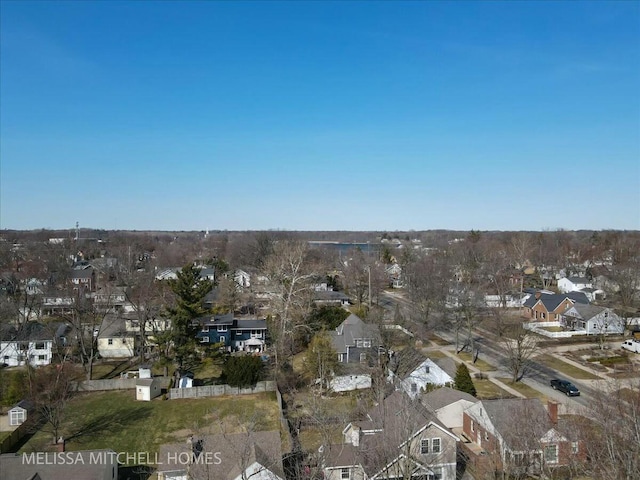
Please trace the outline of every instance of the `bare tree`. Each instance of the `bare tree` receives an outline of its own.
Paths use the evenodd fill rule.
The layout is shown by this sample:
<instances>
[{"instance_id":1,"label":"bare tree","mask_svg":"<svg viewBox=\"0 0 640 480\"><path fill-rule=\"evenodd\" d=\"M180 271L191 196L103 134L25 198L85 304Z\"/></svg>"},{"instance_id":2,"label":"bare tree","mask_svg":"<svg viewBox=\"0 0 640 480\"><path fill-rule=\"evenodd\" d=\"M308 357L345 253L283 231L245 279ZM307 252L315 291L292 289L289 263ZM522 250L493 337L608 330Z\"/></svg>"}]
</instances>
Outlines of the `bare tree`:
<instances>
[{"instance_id":1,"label":"bare tree","mask_svg":"<svg viewBox=\"0 0 640 480\"><path fill-rule=\"evenodd\" d=\"M507 361L509 370L511 374L512 382L515 383L519 381L523 378L531 364L533 359L539 351L537 339L535 335L522 327L518 327L512 334L512 338L504 337L502 343L507 354Z\"/></svg>"}]
</instances>

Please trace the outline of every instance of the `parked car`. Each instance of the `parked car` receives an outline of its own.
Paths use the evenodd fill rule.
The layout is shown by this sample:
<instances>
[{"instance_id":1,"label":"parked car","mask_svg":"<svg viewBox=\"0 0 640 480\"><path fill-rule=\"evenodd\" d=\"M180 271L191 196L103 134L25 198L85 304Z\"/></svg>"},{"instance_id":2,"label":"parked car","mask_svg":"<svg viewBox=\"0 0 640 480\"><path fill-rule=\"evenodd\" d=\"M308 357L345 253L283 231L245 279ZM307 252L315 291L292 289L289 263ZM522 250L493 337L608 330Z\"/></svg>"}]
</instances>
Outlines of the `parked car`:
<instances>
[{"instance_id":1,"label":"parked car","mask_svg":"<svg viewBox=\"0 0 640 480\"><path fill-rule=\"evenodd\" d=\"M640 341L634 340L626 340L626 341L622 343L621 348L631 351L631 352L640 353Z\"/></svg>"},{"instance_id":2,"label":"parked car","mask_svg":"<svg viewBox=\"0 0 640 480\"><path fill-rule=\"evenodd\" d=\"M566 394L568 396L580 396L580 392L578 388L570 382L566 380L557 379L553 379L549 382L552 388Z\"/></svg>"}]
</instances>

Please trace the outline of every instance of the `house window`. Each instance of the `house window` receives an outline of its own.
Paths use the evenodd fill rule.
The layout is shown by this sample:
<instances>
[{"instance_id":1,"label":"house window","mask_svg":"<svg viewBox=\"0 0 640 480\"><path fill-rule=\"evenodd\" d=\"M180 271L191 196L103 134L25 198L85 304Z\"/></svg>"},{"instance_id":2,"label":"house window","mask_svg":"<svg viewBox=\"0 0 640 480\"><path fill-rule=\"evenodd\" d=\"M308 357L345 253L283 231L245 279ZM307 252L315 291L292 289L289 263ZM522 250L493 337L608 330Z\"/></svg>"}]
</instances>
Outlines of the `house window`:
<instances>
[{"instance_id":1,"label":"house window","mask_svg":"<svg viewBox=\"0 0 640 480\"><path fill-rule=\"evenodd\" d=\"M359 339L357 339L356 342L356 347L358 348L362 348L363 346L363 340Z\"/></svg>"},{"instance_id":2,"label":"house window","mask_svg":"<svg viewBox=\"0 0 640 480\"><path fill-rule=\"evenodd\" d=\"M418 389L417 390L417 385L416 383L412 383L411 386L411 393L417 393Z\"/></svg>"},{"instance_id":3,"label":"house window","mask_svg":"<svg viewBox=\"0 0 640 480\"><path fill-rule=\"evenodd\" d=\"M432 467L431 469L433 472L433 476L434 480L442 480L443 478L443 471L442 467Z\"/></svg>"},{"instance_id":4,"label":"house window","mask_svg":"<svg viewBox=\"0 0 640 480\"><path fill-rule=\"evenodd\" d=\"M227 332L228 330L228 326L226 325L220 325L217 327L217 331L220 332Z\"/></svg>"},{"instance_id":5,"label":"house window","mask_svg":"<svg viewBox=\"0 0 640 480\"><path fill-rule=\"evenodd\" d=\"M545 313L543 312L541 312L541 319L545 319Z\"/></svg>"},{"instance_id":6,"label":"house window","mask_svg":"<svg viewBox=\"0 0 640 480\"><path fill-rule=\"evenodd\" d=\"M45 348L45 344L44 342L43 342L36 343L35 348L35 349L40 350L44 350Z\"/></svg>"},{"instance_id":7,"label":"house window","mask_svg":"<svg viewBox=\"0 0 640 480\"><path fill-rule=\"evenodd\" d=\"M487 441L489 440L489 436L487 431L485 431L484 434L484 440Z\"/></svg>"},{"instance_id":8,"label":"house window","mask_svg":"<svg viewBox=\"0 0 640 480\"><path fill-rule=\"evenodd\" d=\"M10 358L9 355L4 355L4 360L8 360Z\"/></svg>"},{"instance_id":9,"label":"house window","mask_svg":"<svg viewBox=\"0 0 640 480\"><path fill-rule=\"evenodd\" d=\"M429 452L429 439L423 439L421 440L420 449L420 453L423 454L428 454Z\"/></svg>"},{"instance_id":10,"label":"house window","mask_svg":"<svg viewBox=\"0 0 640 480\"><path fill-rule=\"evenodd\" d=\"M430 368L429 366L425 366L425 373L428 373L426 374L430 373Z\"/></svg>"},{"instance_id":11,"label":"house window","mask_svg":"<svg viewBox=\"0 0 640 480\"><path fill-rule=\"evenodd\" d=\"M127 342L125 338L122 338L122 344L126 344Z\"/></svg>"},{"instance_id":12,"label":"house window","mask_svg":"<svg viewBox=\"0 0 640 480\"><path fill-rule=\"evenodd\" d=\"M113 339L109 338L108 341L108 345L113 345Z\"/></svg>"},{"instance_id":13,"label":"house window","mask_svg":"<svg viewBox=\"0 0 640 480\"><path fill-rule=\"evenodd\" d=\"M571 450L572 454L578 454L579 452L579 443L577 442L572 442L571 445Z\"/></svg>"},{"instance_id":14,"label":"house window","mask_svg":"<svg viewBox=\"0 0 640 480\"><path fill-rule=\"evenodd\" d=\"M475 425L473 420L471 420L471 425L470 425L472 433L473 432L475 432Z\"/></svg>"},{"instance_id":15,"label":"house window","mask_svg":"<svg viewBox=\"0 0 640 480\"><path fill-rule=\"evenodd\" d=\"M367 354L365 353L360 353L360 363L365 363L367 359Z\"/></svg>"},{"instance_id":16,"label":"house window","mask_svg":"<svg viewBox=\"0 0 640 480\"><path fill-rule=\"evenodd\" d=\"M11 411L10 414L10 425L13 426L22 424L26 419L25 416L25 411L19 410L15 411Z\"/></svg>"},{"instance_id":17,"label":"house window","mask_svg":"<svg viewBox=\"0 0 640 480\"><path fill-rule=\"evenodd\" d=\"M341 479L346 479L346 480L350 479L350 470L347 468L342 468L341 471Z\"/></svg>"},{"instance_id":18,"label":"house window","mask_svg":"<svg viewBox=\"0 0 640 480\"><path fill-rule=\"evenodd\" d=\"M550 463L557 463L558 459L558 446L556 445L548 445L544 447L544 458L545 462Z\"/></svg>"},{"instance_id":19,"label":"house window","mask_svg":"<svg viewBox=\"0 0 640 480\"><path fill-rule=\"evenodd\" d=\"M209 327L210 326L206 325L204 327L203 325L202 332L209 332Z\"/></svg>"},{"instance_id":20,"label":"house window","mask_svg":"<svg viewBox=\"0 0 640 480\"><path fill-rule=\"evenodd\" d=\"M42 361L46 361L47 357L46 355L39 355L38 358L38 360Z\"/></svg>"},{"instance_id":21,"label":"house window","mask_svg":"<svg viewBox=\"0 0 640 480\"><path fill-rule=\"evenodd\" d=\"M441 438L433 438L431 442L432 442L432 447L431 449L432 453L440 453L441 451Z\"/></svg>"},{"instance_id":22,"label":"house window","mask_svg":"<svg viewBox=\"0 0 640 480\"><path fill-rule=\"evenodd\" d=\"M370 348L371 346L371 340L367 340L369 339L363 341L363 347L366 348Z\"/></svg>"},{"instance_id":23,"label":"house window","mask_svg":"<svg viewBox=\"0 0 640 480\"><path fill-rule=\"evenodd\" d=\"M221 343L225 343L226 341L225 336L220 336L219 338L219 342Z\"/></svg>"},{"instance_id":24,"label":"house window","mask_svg":"<svg viewBox=\"0 0 640 480\"><path fill-rule=\"evenodd\" d=\"M209 343L210 340L208 336L204 336L206 337L201 337L200 341L202 342L200 343Z\"/></svg>"}]
</instances>

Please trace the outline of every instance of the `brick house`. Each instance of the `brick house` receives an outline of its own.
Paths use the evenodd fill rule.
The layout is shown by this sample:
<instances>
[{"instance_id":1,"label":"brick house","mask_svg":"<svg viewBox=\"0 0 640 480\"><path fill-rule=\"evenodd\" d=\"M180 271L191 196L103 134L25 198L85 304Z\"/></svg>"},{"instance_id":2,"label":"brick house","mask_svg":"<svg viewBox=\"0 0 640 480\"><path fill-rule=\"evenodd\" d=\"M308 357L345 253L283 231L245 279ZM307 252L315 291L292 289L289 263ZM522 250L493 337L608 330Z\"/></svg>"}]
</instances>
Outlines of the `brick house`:
<instances>
[{"instance_id":1,"label":"brick house","mask_svg":"<svg viewBox=\"0 0 640 480\"><path fill-rule=\"evenodd\" d=\"M576 292L572 292L564 294L550 294L542 292L537 292L529 297L524 303L525 311L525 315L533 321L548 322L556 322L560 321L563 314L576 303L586 304L590 303L584 293Z\"/></svg>"},{"instance_id":2,"label":"brick house","mask_svg":"<svg viewBox=\"0 0 640 480\"><path fill-rule=\"evenodd\" d=\"M558 417L558 404L550 401L546 409L539 399L513 399L486 400L477 403L463 411L463 446L475 469L479 473L502 472L509 474L538 475L544 468L551 469L584 460L586 456L584 444L577 437L572 417Z\"/></svg>"}]
</instances>

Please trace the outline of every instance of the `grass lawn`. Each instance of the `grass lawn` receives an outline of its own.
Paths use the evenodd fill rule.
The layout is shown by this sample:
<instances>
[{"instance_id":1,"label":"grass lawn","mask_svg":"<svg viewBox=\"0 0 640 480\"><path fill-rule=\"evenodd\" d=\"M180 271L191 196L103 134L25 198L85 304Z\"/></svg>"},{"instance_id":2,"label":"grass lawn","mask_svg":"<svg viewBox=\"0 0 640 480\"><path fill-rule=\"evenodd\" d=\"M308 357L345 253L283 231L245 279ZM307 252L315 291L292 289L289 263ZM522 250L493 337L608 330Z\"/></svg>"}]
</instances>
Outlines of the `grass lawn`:
<instances>
[{"instance_id":1,"label":"grass lawn","mask_svg":"<svg viewBox=\"0 0 640 480\"><path fill-rule=\"evenodd\" d=\"M117 452L156 452L161 443L185 441L188 436L194 433L219 433L222 427L227 432L240 431L244 425L253 424L256 430L280 430L279 413L275 393L176 400L156 400L149 402L136 402L134 390L85 393L79 395L68 403L61 432L70 450L110 448ZM46 426L30 439L21 452L44 451L52 440Z\"/></svg>"},{"instance_id":2,"label":"grass lawn","mask_svg":"<svg viewBox=\"0 0 640 480\"><path fill-rule=\"evenodd\" d=\"M535 360L542 363L546 366L556 370L566 375L576 379L591 380L598 379L601 378L583 369L570 364L557 357L546 354L543 354L536 357Z\"/></svg>"},{"instance_id":3,"label":"grass lawn","mask_svg":"<svg viewBox=\"0 0 640 480\"><path fill-rule=\"evenodd\" d=\"M439 346L445 346L450 345L450 343L439 336L432 333L428 335L428 339L432 342Z\"/></svg>"},{"instance_id":4,"label":"grass lawn","mask_svg":"<svg viewBox=\"0 0 640 480\"><path fill-rule=\"evenodd\" d=\"M474 366L481 371L486 372L495 370L495 367L487 362L480 358L474 363L472 363L472 357L470 353L466 352L461 352L457 354L460 359Z\"/></svg>"},{"instance_id":5,"label":"grass lawn","mask_svg":"<svg viewBox=\"0 0 640 480\"><path fill-rule=\"evenodd\" d=\"M315 453L321 445L325 444L327 437L332 445L340 444L343 443L342 429L343 431L345 425L326 425L322 427L304 427L300 432L298 437L302 448L304 451L313 452Z\"/></svg>"},{"instance_id":6,"label":"grass lawn","mask_svg":"<svg viewBox=\"0 0 640 480\"><path fill-rule=\"evenodd\" d=\"M477 398L483 400L489 399L504 398L513 398L513 395L504 390L489 380L487 379L480 380L478 379L473 379L473 382L476 388L477 394Z\"/></svg>"},{"instance_id":7,"label":"grass lawn","mask_svg":"<svg viewBox=\"0 0 640 480\"><path fill-rule=\"evenodd\" d=\"M512 383L511 379L507 378L496 378L499 380L528 398L538 398L544 402L548 399L543 393L524 383L520 382Z\"/></svg>"},{"instance_id":8,"label":"grass lawn","mask_svg":"<svg viewBox=\"0 0 640 480\"><path fill-rule=\"evenodd\" d=\"M448 357L446 354L438 350L434 350L427 348L422 348L422 353L426 355L428 358L433 359L440 359Z\"/></svg>"},{"instance_id":9,"label":"grass lawn","mask_svg":"<svg viewBox=\"0 0 640 480\"><path fill-rule=\"evenodd\" d=\"M3 431L1 432L0 433L0 444L6 438L10 435L11 435L12 431Z\"/></svg>"},{"instance_id":10,"label":"grass lawn","mask_svg":"<svg viewBox=\"0 0 640 480\"><path fill-rule=\"evenodd\" d=\"M203 385L207 385L214 384L220 377L222 373L222 365L220 360L214 360L210 358L204 359L193 372L196 379L202 382Z\"/></svg>"},{"instance_id":11,"label":"grass lawn","mask_svg":"<svg viewBox=\"0 0 640 480\"><path fill-rule=\"evenodd\" d=\"M138 366L132 366L128 359L123 361L117 361L101 362L93 365L93 379L101 379L116 378L120 376L120 373L130 370L137 370Z\"/></svg>"}]
</instances>

